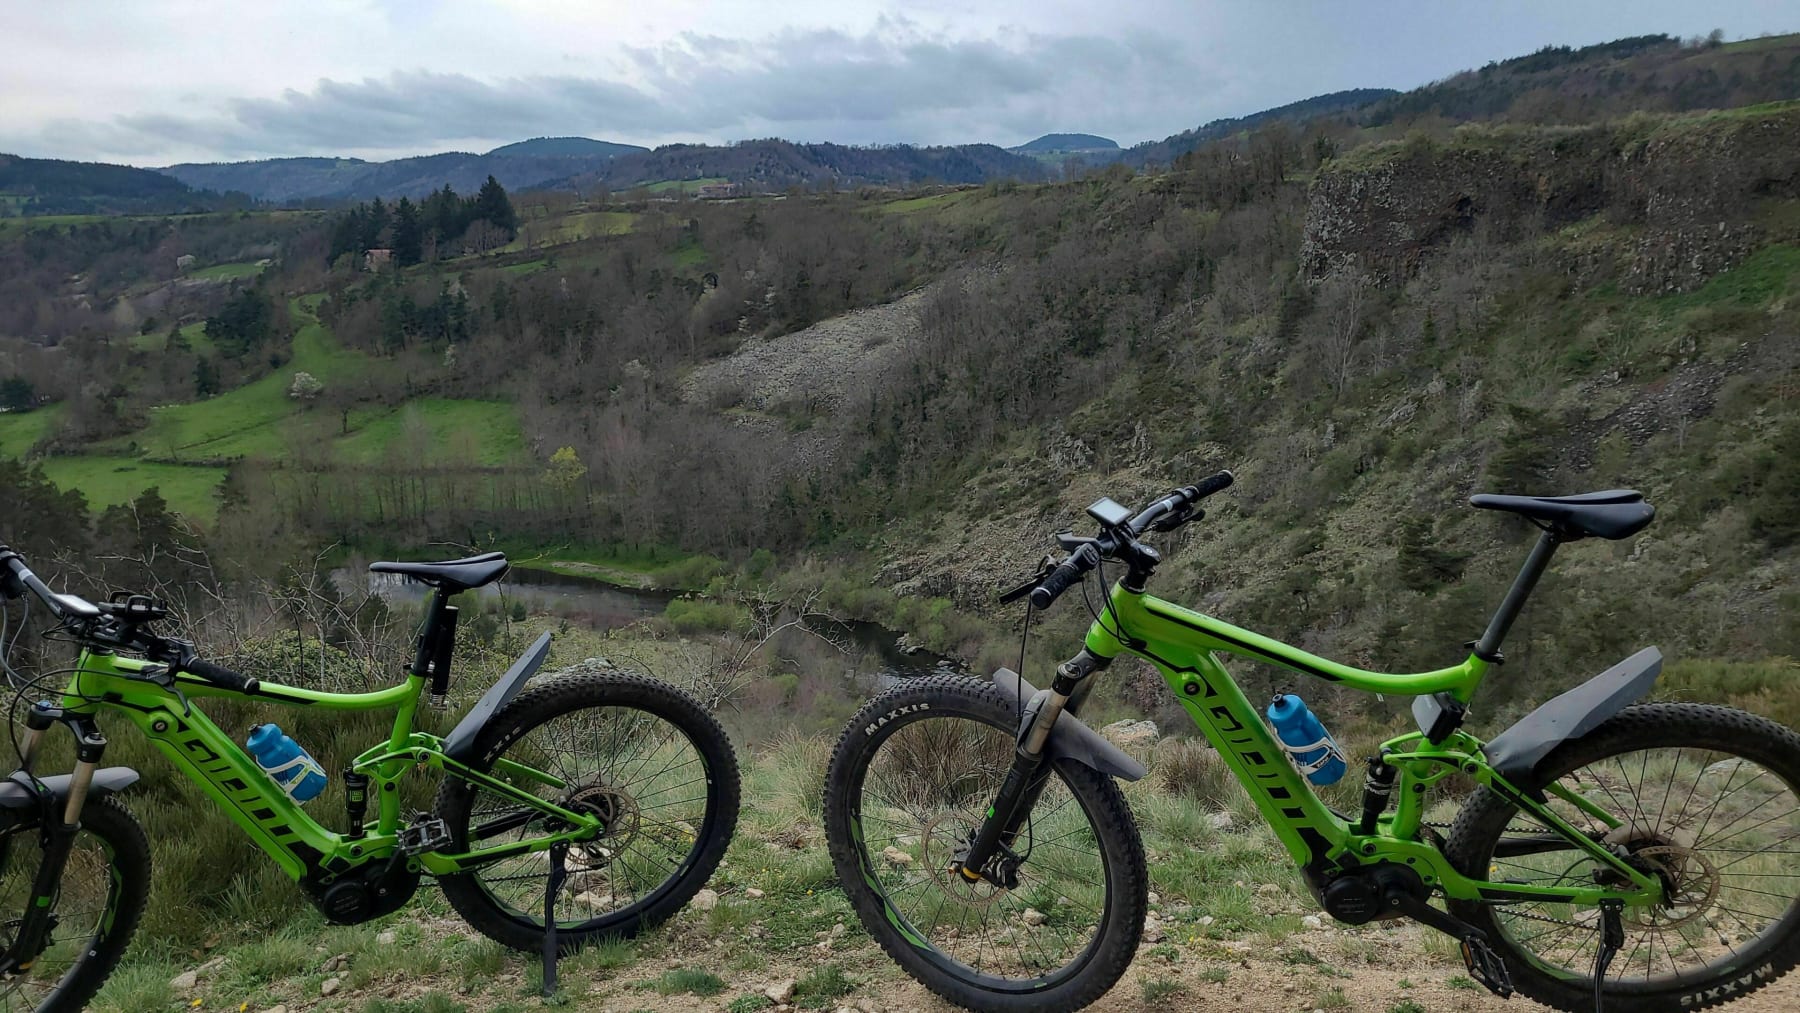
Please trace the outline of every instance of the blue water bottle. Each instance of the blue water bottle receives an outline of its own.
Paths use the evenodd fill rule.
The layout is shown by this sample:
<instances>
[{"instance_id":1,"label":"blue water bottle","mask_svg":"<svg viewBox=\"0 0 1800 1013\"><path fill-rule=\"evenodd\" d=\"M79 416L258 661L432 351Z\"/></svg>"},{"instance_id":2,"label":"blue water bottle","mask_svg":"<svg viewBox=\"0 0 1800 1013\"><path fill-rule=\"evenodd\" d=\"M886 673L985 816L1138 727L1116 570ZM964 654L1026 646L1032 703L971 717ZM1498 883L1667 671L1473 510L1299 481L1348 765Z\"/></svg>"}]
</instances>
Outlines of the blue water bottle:
<instances>
[{"instance_id":1,"label":"blue water bottle","mask_svg":"<svg viewBox=\"0 0 1800 1013\"><path fill-rule=\"evenodd\" d=\"M294 800L304 803L318 796L326 787L327 777L317 761L276 725L270 722L253 727L245 745L264 771Z\"/></svg>"},{"instance_id":2,"label":"blue water bottle","mask_svg":"<svg viewBox=\"0 0 1800 1013\"><path fill-rule=\"evenodd\" d=\"M1267 709L1267 717L1296 766L1315 785L1333 785L1345 775L1347 767L1342 751L1327 730L1299 697L1293 694L1278 694Z\"/></svg>"}]
</instances>

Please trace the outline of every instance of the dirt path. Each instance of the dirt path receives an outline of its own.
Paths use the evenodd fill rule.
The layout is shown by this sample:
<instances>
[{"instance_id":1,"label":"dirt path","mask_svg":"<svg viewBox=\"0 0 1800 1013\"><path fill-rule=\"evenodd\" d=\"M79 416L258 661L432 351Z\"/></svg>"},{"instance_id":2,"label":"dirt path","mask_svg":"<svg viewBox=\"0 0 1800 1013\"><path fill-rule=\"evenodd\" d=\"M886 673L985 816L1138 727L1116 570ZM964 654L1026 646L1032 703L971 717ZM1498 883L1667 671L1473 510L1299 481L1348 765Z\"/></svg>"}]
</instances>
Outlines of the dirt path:
<instances>
[{"instance_id":1,"label":"dirt path","mask_svg":"<svg viewBox=\"0 0 1800 1013\"><path fill-rule=\"evenodd\" d=\"M1387 1013L1397 1008L1415 1013L1524 1013L1547 1008L1521 996L1502 1001L1468 979L1459 960L1431 951L1445 948L1425 943L1416 927L1328 929L1242 953L1247 944L1200 942L1172 961L1146 945L1118 984L1090 1008L1097 1013L1151 1013L1155 1011L1233 1011L1237 1013ZM710 946L720 957L715 965L706 953L673 948L660 959L639 961L617 979L592 985L574 1004L580 1009L666 1013L726 1010L733 1001L802 978L825 962L843 966L859 984L853 991L820 1006L802 999L773 1010L812 1008L887 1013L954 1013L959 1010L907 977L866 939L847 933L848 947L819 949L812 959L796 961L787 953L757 972L733 975L720 970L729 987L714 997L649 995L636 983L673 966L724 966L730 947ZM1732 1013L1793 1013L1800 1008L1800 977L1790 977L1722 1007ZM1274 951L1316 953L1320 964L1264 957ZM1630 1006L1614 1004L1610 1013L1634 1013Z\"/></svg>"}]
</instances>

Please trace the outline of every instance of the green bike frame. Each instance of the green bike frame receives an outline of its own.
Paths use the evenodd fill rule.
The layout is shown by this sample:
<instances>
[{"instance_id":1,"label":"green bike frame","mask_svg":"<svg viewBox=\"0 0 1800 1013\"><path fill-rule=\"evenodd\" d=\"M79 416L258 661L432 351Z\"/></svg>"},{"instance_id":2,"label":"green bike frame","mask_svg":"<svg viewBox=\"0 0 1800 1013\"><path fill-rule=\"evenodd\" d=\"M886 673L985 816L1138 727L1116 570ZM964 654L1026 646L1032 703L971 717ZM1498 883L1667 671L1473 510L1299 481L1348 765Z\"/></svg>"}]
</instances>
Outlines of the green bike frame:
<instances>
[{"instance_id":1,"label":"green bike frame","mask_svg":"<svg viewBox=\"0 0 1800 1013\"><path fill-rule=\"evenodd\" d=\"M1536 900L1591 906L1609 902L1638 907L1658 902L1662 888L1656 878L1636 870L1496 772L1484 758L1480 739L1456 729L1434 745L1422 731L1400 736L1383 744L1385 762L1397 771L1395 811L1381 816L1373 834L1362 834L1321 801L1219 660L1219 653L1246 657L1365 692L1417 696L1445 693L1467 704L1490 666L1474 654L1455 667L1412 674L1377 674L1338 663L1140 592L1129 591L1121 581L1110 591L1110 605L1086 632L1086 652L1107 662L1127 652L1155 665L1189 715L1246 789L1296 863L1309 873L1385 861L1414 869L1427 884L1458 900L1497 902ZM1429 786L1457 771L1498 793L1574 846L1617 874L1620 886L1531 886L1472 879L1455 869L1436 845L1420 837ZM1621 822L1573 793L1554 787L1548 790L1613 828Z\"/></svg>"},{"instance_id":2,"label":"green bike frame","mask_svg":"<svg viewBox=\"0 0 1800 1013\"><path fill-rule=\"evenodd\" d=\"M356 834L335 834L313 819L275 783L243 748L186 699L242 695L190 676L176 675L172 689L147 677L165 666L100 651L83 650L62 698L65 713L91 716L103 710L125 714L176 767L196 783L294 880L328 879L370 861L392 857L399 848L403 825L398 781L411 770L425 766L467 780L547 816L560 828L535 838L461 852L424 851L405 856L408 869L442 875L464 873L502 858L593 838L603 829L598 818L565 809L503 780L472 769L446 754L441 738L413 730L413 718L427 678L411 674L403 684L375 692L350 694L331 693L262 682L250 699L284 706L339 711L395 710L391 737L355 758L350 769L369 778L377 815ZM494 773L560 790L566 786L554 775L502 758L494 764Z\"/></svg>"}]
</instances>

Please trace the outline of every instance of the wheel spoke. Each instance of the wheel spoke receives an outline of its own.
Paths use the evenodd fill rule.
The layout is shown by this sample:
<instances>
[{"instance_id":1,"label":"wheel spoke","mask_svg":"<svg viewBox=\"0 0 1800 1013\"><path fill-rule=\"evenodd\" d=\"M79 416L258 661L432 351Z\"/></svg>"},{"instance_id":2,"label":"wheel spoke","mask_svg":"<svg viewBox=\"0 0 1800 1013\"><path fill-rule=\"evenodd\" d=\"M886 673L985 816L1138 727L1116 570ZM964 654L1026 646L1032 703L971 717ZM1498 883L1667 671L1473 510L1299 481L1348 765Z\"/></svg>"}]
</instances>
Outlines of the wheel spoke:
<instances>
[{"instance_id":1,"label":"wheel spoke","mask_svg":"<svg viewBox=\"0 0 1800 1013\"><path fill-rule=\"evenodd\" d=\"M1550 794L1551 810L1577 828L1592 834L1626 863L1663 884L1666 896L1655 908L1624 910L1625 944L1609 970L1608 981L1647 987L1708 979L1773 946L1773 933L1800 896L1800 872L1791 868L1800 826L1795 786L1771 769L1734 753L1672 740L1641 748L1629 746L1602 754L1557 778L1570 788L1574 801ZM1591 978L1601 921L1599 911L1546 900L1493 908L1504 948L1531 954L1535 962L1578 981ZM1593 859L1561 849L1495 859L1490 852L1499 839L1543 822L1514 809L1498 826L1482 862L1491 879L1541 886L1623 884L1623 878ZM1622 823L1609 829L1574 802L1603 807Z\"/></svg>"}]
</instances>

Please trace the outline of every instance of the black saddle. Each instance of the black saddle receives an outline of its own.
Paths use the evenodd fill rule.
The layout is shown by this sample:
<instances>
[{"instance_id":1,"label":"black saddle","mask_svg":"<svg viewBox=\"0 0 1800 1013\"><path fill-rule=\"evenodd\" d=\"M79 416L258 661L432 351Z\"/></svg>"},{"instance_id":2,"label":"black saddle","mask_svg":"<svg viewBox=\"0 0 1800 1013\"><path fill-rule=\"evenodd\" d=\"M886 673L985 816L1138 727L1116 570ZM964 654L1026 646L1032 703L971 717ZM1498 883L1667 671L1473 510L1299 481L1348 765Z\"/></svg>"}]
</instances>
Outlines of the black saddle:
<instances>
[{"instance_id":1,"label":"black saddle","mask_svg":"<svg viewBox=\"0 0 1800 1013\"><path fill-rule=\"evenodd\" d=\"M439 562L375 562L368 567L371 572L398 574L441 589L451 594L489 584L503 576L510 566L503 553L496 551L466 558Z\"/></svg>"},{"instance_id":2,"label":"black saddle","mask_svg":"<svg viewBox=\"0 0 1800 1013\"><path fill-rule=\"evenodd\" d=\"M1538 522L1566 541L1591 536L1614 540L1629 537L1646 527L1654 517L1655 509L1636 490L1613 490L1560 497L1539 497L1481 494L1472 497L1470 503L1475 507L1517 513Z\"/></svg>"}]
</instances>

